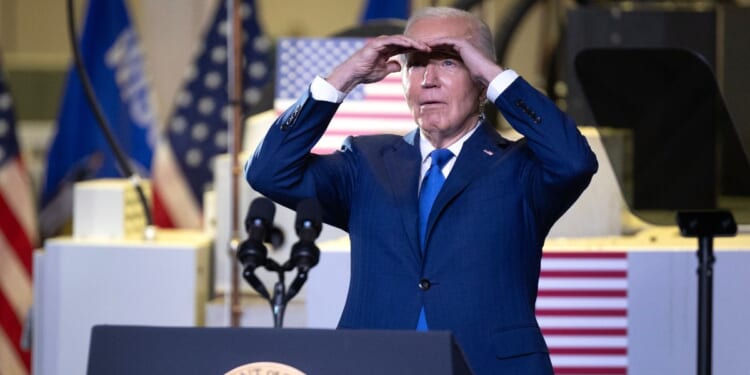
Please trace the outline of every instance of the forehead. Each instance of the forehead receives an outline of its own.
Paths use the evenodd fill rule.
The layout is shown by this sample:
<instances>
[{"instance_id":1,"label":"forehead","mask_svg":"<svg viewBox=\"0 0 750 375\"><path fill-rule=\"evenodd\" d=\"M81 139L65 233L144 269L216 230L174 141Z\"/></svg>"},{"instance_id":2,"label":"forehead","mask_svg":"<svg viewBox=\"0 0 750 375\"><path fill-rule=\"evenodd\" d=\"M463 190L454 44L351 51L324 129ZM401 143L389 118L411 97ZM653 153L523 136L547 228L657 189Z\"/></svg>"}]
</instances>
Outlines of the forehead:
<instances>
[{"instance_id":1,"label":"forehead","mask_svg":"<svg viewBox=\"0 0 750 375\"><path fill-rule=\"evenodd\" d=\"M405 33L405 35L417 40L426 40L444 37L469 37L471 34L471 26L467 19L459 17L431 17L419 19L413 22Z\"/></svg>"}]
</instances>

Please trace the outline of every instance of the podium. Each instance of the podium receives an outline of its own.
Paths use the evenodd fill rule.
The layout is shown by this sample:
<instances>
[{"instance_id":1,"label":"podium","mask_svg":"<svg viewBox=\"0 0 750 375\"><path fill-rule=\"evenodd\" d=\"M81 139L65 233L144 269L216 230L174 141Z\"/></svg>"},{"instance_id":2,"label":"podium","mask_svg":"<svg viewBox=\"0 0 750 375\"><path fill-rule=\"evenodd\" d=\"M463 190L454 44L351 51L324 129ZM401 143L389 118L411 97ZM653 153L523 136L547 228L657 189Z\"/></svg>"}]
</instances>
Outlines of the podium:
<instances>
[{"instance_id":1,"label":"podium","mask_svg":"<svg viewBox=\"0 0 750 375\"><path fill-rule=\"evenodd\" d=\"M309 375L323 374L327 375L346 374L371 375L394 374L467 374L471 374L463 355L450 332L435 331L431 332L399 331L243 328L209 328L124 326L103 325L92 328L87 375L161 374L200 375L213 374L220 375L245 364L256 362L276 362L293 367Z\"/></svg>"}]
</instances>

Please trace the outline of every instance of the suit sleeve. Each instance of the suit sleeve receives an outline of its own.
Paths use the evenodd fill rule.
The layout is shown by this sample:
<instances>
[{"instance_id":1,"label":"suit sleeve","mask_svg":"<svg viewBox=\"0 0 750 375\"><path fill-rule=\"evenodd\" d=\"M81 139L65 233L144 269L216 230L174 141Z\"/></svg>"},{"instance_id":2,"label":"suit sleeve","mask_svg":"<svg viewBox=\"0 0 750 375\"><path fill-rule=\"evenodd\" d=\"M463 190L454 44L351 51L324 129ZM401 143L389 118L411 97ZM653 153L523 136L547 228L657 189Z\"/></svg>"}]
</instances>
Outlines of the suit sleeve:
<instances>
[{"instance_id":1,"label":"suit sleeve","mask_svg":"<svg viewBox=\"0 0 750 375\"><path fill-rule=\"evenodd\" d=\"M318 199L324 211L323 216L324 221L345 230L348 219L349 193L356 169L351 166L351 155L341 151L330 155L317 155L310 152L313 147L322 136L340 104L314 100L308 92L274 122L250 159L245 163L245 177L253 189L279 203L292 209L303 199L312 197Z\"/></svg>"},{"instance_id":2,"label":"suit sleeve","mask_svg":"<svg viewBox=\"0 0 750 375\"><path fill-rule=\"evenodd\" d=\"M552 101L519 77L496 99L496 105L515 130L524 135L531 157L528 165L523 172L522 181L528 182L528 186L531 206L536 215L544 221L548 229L572 205L588 185L598 166L596 158L584 136L579 132L574 121L556 107Z\"/></svg>"}]
</instances>

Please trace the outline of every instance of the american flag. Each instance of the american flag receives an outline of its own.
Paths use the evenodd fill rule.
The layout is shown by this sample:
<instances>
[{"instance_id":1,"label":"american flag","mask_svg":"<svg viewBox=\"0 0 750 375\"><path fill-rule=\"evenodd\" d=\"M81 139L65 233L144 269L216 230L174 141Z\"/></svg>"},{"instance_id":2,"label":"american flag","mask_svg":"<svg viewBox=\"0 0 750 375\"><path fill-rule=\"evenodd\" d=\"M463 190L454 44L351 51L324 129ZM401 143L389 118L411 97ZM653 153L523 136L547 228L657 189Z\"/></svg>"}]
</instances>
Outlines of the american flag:
<instances>
[{"instance_id":1,"label":"american flag","mask_svg":"<svg viewBox=\"0 0 750 375\"><path fill-rule=\"evenodd\" d=\"M582 375L586 374L609 375L627 374L627 318L628 314L627 295L627 254L623 252L544 252L542 260L536 315L549 349L556 375Z\"/></svg>"},{"instance_id":2,"label":"american flag","mask_svg":"<svg viewBox=\"0 0 750 375\"><path fill-rule=\"evenodd\" d=\"M158 144L152 172L154 189L154 219L156 224L163 227L199 228L201 224L201 209L203 192L213 179L211 163L214 156L226 153L228 149L228 119L231 112L227 91L227 69L229 54L227 47L227 37L230 25L227 21L227 10L224 1L216 1L217 10L194 61L188 68L183 86L176 96L173 112L167 123L166 132ZM272 73L269 57L270 41L263 36L256 18L257 9L253 0L242 0L239 13L242 20L243 40L243 95L242 99L243 113L248 114L250 109L257 109L262 100L262 89Z\"/></svg>"},{"instance_id":3,"label":"american flag","mask_svg":"<svg viewBox=\"0 0 750 375\"><path fill-rule=\"evenodd\" d=\"M30 179L21 160L15 129L15 119L12 99L0 73L0 375L18 375L30 373L30 352L20 346L22 336L24 319L27 315L32 302L32 287L31 283L32 265L32 252L38 241L33 192Z\"/></svg>"},{"instance_id":4,"label":"american flag","mask_svg":"<svg viewBox=\"0 0 750 375\"><path fill-rule=\"evenodd\" d=\"M338 149L346 137L350 135L379 134L384 133L405 134L416 126L405 102L400 73L393 73L380 82L357 86L347 97L336 113L326 132L317 145L313 148L313 152L321 154L330 153ZM305 92L316 75L325 76L336 66L364 45L366 38L292 38L279 40L277 53L278 69L274 109L279 113L287 109Z\"/></svg>"}]
</instances>

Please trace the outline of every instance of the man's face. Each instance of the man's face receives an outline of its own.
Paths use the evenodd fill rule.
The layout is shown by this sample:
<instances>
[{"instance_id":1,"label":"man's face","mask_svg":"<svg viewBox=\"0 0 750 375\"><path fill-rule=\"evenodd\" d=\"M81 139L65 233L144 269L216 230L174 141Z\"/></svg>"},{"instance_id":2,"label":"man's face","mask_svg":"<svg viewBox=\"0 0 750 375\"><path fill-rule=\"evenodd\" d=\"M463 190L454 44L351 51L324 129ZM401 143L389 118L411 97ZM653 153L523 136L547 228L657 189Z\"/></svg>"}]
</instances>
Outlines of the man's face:
<instances>
[{"instance_id":1,"label":"man's face","mask_svg":"<svg viewBox=\"0 0 750 375\"><path fill-rule=\"evenodd\" d=\"M476 124L479 108L480 98L483 94L482 89L472 80L471 75L456 52L451 47L442 48L437 46L429 53L407 53L404 75L404 83L406 100L415 121L433 144L438 143L435 147L444 147L456 140ZM471 29L464 20L457 18L430 19L426 18L412 24L406 35L414 39L427 42L438 37L466 38L470 34Z\"/></svg>"}]
</instances>

